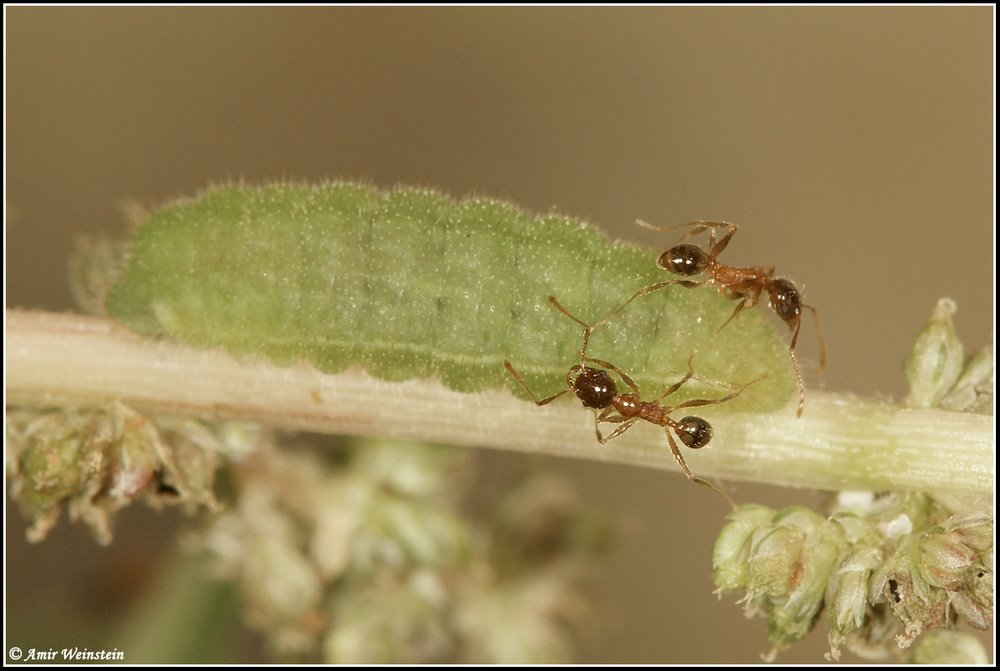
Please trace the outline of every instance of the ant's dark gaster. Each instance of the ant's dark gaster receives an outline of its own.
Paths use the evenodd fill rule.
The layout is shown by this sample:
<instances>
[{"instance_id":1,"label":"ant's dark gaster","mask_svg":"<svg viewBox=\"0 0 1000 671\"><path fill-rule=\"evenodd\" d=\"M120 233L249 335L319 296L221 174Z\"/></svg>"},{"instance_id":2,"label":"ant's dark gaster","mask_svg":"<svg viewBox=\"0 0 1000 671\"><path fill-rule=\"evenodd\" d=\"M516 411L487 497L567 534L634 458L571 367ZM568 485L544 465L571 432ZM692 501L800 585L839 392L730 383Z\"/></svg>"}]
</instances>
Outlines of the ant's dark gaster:
<instances>
[{"instance_id":1,"label":"ant's dark gaster","mask_svg":"<svg viewBox=\"0 0 1000 671\"><path fill-rule=\"evenodd\" d=\"M719 332L745 308L756 306L762 295L767 294L772 309L788 326L793 333L789 350L799 390L798 417L804 411L805 389L795 350L801 325L802 308L812 311L816 325L820 348L820 371L826 367L826 348L816 309L802 302L801 296L795 284L785 278L774 278L774 266L735 267L719 262L718 257L728 245L738 228L735 223L716 221L699 221L672 227L659 227L640 221L636 222L644 227L659 231L691 227L684 239L708 231L708 250L691 244L679 244L665 251L658 259L658 266L674 274L687 277L703 274L703 280L667 280L642 288L607 317L597 323L595 327L609 321L635 299L671 285L689 287L715 285L726 298L739 301L730 317L719 328ZM726 231L719 240L715 239L718 228Z\"/></svg>"},{"instance_id":2,"label":"ant's dark gaster","mask_svg":"<svg viewBox=\"0 0 1000 671\"><path fill-rule=\"evenodd\" d=\"M586 407L595 409L595 432L598 440L603 444L619 436L640 420L664 427L672 453L689 480L709 488L722 496L734 508L734 501L724 492L710 483L693 475L674 439L674 433L687 448L696 449L706 446L712 438L712 426L705 420L694 415L675 420L669 416L676 410L722 403L737 397L747 385L728 395L715 399L697 399L686 401L675 406L665 406L660 402L677 391L693 376L690 359L688 373L653 401L643 401L637 385L629 375L612 363L587 356L590 336L594 328L568 312L554 296L548 298L554 307L584 328L583 344L580 353L580 363L572 366L567 373L565 388L545 398L538 398L508 360L504 362L506 369L538 406L544 405L569 392L573 392ZM617 375L632 392L620 394L617 385L609 370ZM619 424L609 435L602 435L601 423Z\"/></svg>"}]
</instances>

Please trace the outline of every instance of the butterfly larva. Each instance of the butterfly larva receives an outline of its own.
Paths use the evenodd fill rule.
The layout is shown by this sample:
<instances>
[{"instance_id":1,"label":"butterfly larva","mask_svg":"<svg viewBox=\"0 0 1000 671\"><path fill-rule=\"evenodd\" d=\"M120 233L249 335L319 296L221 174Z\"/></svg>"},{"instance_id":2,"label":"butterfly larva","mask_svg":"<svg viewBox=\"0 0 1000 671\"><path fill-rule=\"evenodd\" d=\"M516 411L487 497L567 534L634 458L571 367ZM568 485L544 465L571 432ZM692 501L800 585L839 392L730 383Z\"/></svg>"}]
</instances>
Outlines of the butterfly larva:
<instances>
[{"instance_id":1,"label":"butterfly larva","mask_svg":"<svg viewBox=\"0 0 1000 671\"><path fill-rule=\"evenodd\" d=\"M505 384L504 359L514 360L528 383L539 389L560 387L579 343L579 330L551 308L546 299L551 293L576 313L594 319L607 313L637 289L662 278L652 253L627 244L608 242L598 231L579 220L554 214L533 215L503 201L474 197L458 202L429 189L401 188L385 192L361 184L340 182L317 185L222 186L157 210L138 229L121 276L107 297L108 314L137 331L286 363L307 360L324 372L337 372L359 362L374 376L392 380L436 376L453 389L472 392ZM769 409L786 401L793 387L782 342L757 314L747 314L709 342L732 308L716 291L670 291L628 309L594 336L590 352L613 358L647 390L662 389L685 373L690 353L700 347L695 370L699 379L738 384L769 374L742 397L756 409ZM691 395L705 392L704 385L689 384Z\"/></svg>"}]
</instances>

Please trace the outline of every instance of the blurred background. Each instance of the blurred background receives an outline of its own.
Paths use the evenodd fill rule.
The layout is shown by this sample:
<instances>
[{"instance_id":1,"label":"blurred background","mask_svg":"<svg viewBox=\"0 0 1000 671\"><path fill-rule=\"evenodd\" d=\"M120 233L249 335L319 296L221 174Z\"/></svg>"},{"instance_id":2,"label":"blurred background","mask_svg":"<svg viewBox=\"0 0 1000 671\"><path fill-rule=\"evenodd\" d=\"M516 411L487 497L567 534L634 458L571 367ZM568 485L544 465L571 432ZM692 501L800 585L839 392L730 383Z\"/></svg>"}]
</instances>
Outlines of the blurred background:
<instances>
[{"instance_id":1,"label":"blurred background","mask_svg":"<svg viewBox=\"0 0 1000 671\"><path fill-rule=\"evenodd\" d=\"M942 295L957 300L957 329L970 354L989 343L993 326L993 7L709 8L13 8L6 8L7 306L56 310L72 308L65 269L75 234L124 231L120 202L129 198L150 206L222 181L355 179L436 187L455 196L477 193L506 198L530 210L556 210L592 220L611 235L666 249L677 237L637 228L635 218L668 225L698 219L729 219L743 226L723 258L732 264L775 264L819 308L831 360L825 379L817 375L814 326L806 320L799 346L808 385L888 398L904 394L901 359ZM746 620L730 595L720 601L711 595L710 550L726 511L717 498L672 475L622 467L483 452L480 472L499 474L544 468L568 475L587 501L624 520L621 535L593 591L599 621L580 641L580 662L748 663L768 649L764 620ZM106 550L65 521L42 545L28 546L17 509L7 516L7 634L10 645L105 645L155 575L155 559L173 553L180 515L136 509L125 514L115 544ZM819 493L731 484L736 499L773 505L821 504ZM780 662L823 662L824 625ZM254 635L235 634L227 662L259 660Z\"/></svg>"}]
</instances>

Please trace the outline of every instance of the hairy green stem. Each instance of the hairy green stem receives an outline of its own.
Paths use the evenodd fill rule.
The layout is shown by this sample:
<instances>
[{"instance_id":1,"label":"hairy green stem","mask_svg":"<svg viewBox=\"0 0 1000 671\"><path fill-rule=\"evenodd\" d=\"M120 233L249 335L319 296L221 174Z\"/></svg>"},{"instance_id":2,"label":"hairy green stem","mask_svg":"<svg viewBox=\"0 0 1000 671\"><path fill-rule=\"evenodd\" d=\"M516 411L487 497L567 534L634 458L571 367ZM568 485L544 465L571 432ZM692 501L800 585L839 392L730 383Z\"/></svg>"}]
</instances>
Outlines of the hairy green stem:
<instances>
[{"instance_id":1,"label":"hairy green stem","mask_svg":"<svg viewBox=\"0 0 1000 671\"><path fill-rule=\"evenodd\" d=\"M308 365L281 367L262 362L242 362L223 352L197 350L178 344L139 337L104 319L67 314L7 311L7 404L33 406L102 404L116 399L144 413L259 422L289 429L358 435L400 437L443 443L584 458L677 470L661 429L643 424L603 446L594 439L592 415L571 399L538 408L502 390L472 393L452 392L433 380L385 382L357 370L335 375L321 374ZM699 409L716 427L712 445L698 452L685 451L690 466L698 475L819 489L912 490L984 494L993 491L994 437L992 417L938 410L910 409L868 399L809 390L806 415L796 420L794 403L777 413L716 415L711 408Z\"/></svg>"}]
</instances>

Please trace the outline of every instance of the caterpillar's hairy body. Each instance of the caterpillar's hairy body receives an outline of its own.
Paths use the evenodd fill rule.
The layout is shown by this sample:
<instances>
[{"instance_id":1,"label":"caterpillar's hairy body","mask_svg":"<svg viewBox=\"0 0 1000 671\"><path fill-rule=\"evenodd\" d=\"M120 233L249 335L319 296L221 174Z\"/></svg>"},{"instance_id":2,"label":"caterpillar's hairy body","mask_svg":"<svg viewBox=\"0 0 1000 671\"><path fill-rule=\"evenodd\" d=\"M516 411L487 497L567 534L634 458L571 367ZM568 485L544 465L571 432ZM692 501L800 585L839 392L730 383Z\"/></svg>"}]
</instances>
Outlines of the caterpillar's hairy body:
<instances>
[{"instance_id":1,"label":"caterpillar's hairy body","mask_svg":"<svg viewBox=\"0 0 1000 671\"><path fill-rule=\"evenodd\" d=\"M122 275L107 297L108 313L136 331L286 363L304 360L331 374L358 363L374 376L394 380L438 376L449 388L471 392L504 384L503 359L511 359L534 389L559 388L580 344L580 331L550 307L545 297L554 295L573 312L592 320L607 314L635 290L663 278L652 254L635 246L610 242L581 220L554 214L532 215L504 201L472 197L459 202L429 189L401 188L384 192L362 184L340 182L317 185L222 186L155 211L135 234ZM594 335L591 352L615 361L653 395L683 374L693 348L701 348L695 367L699 378L737 385L766 373L769 377L743 394L755 409L769 409L785 402L793 387L782 342L756 313L745 314L708 344L732 308L717 292L679 290L638 302ZM688 394L704 394L705 386L691 383Z\"/></svg>"}]
</instances>

